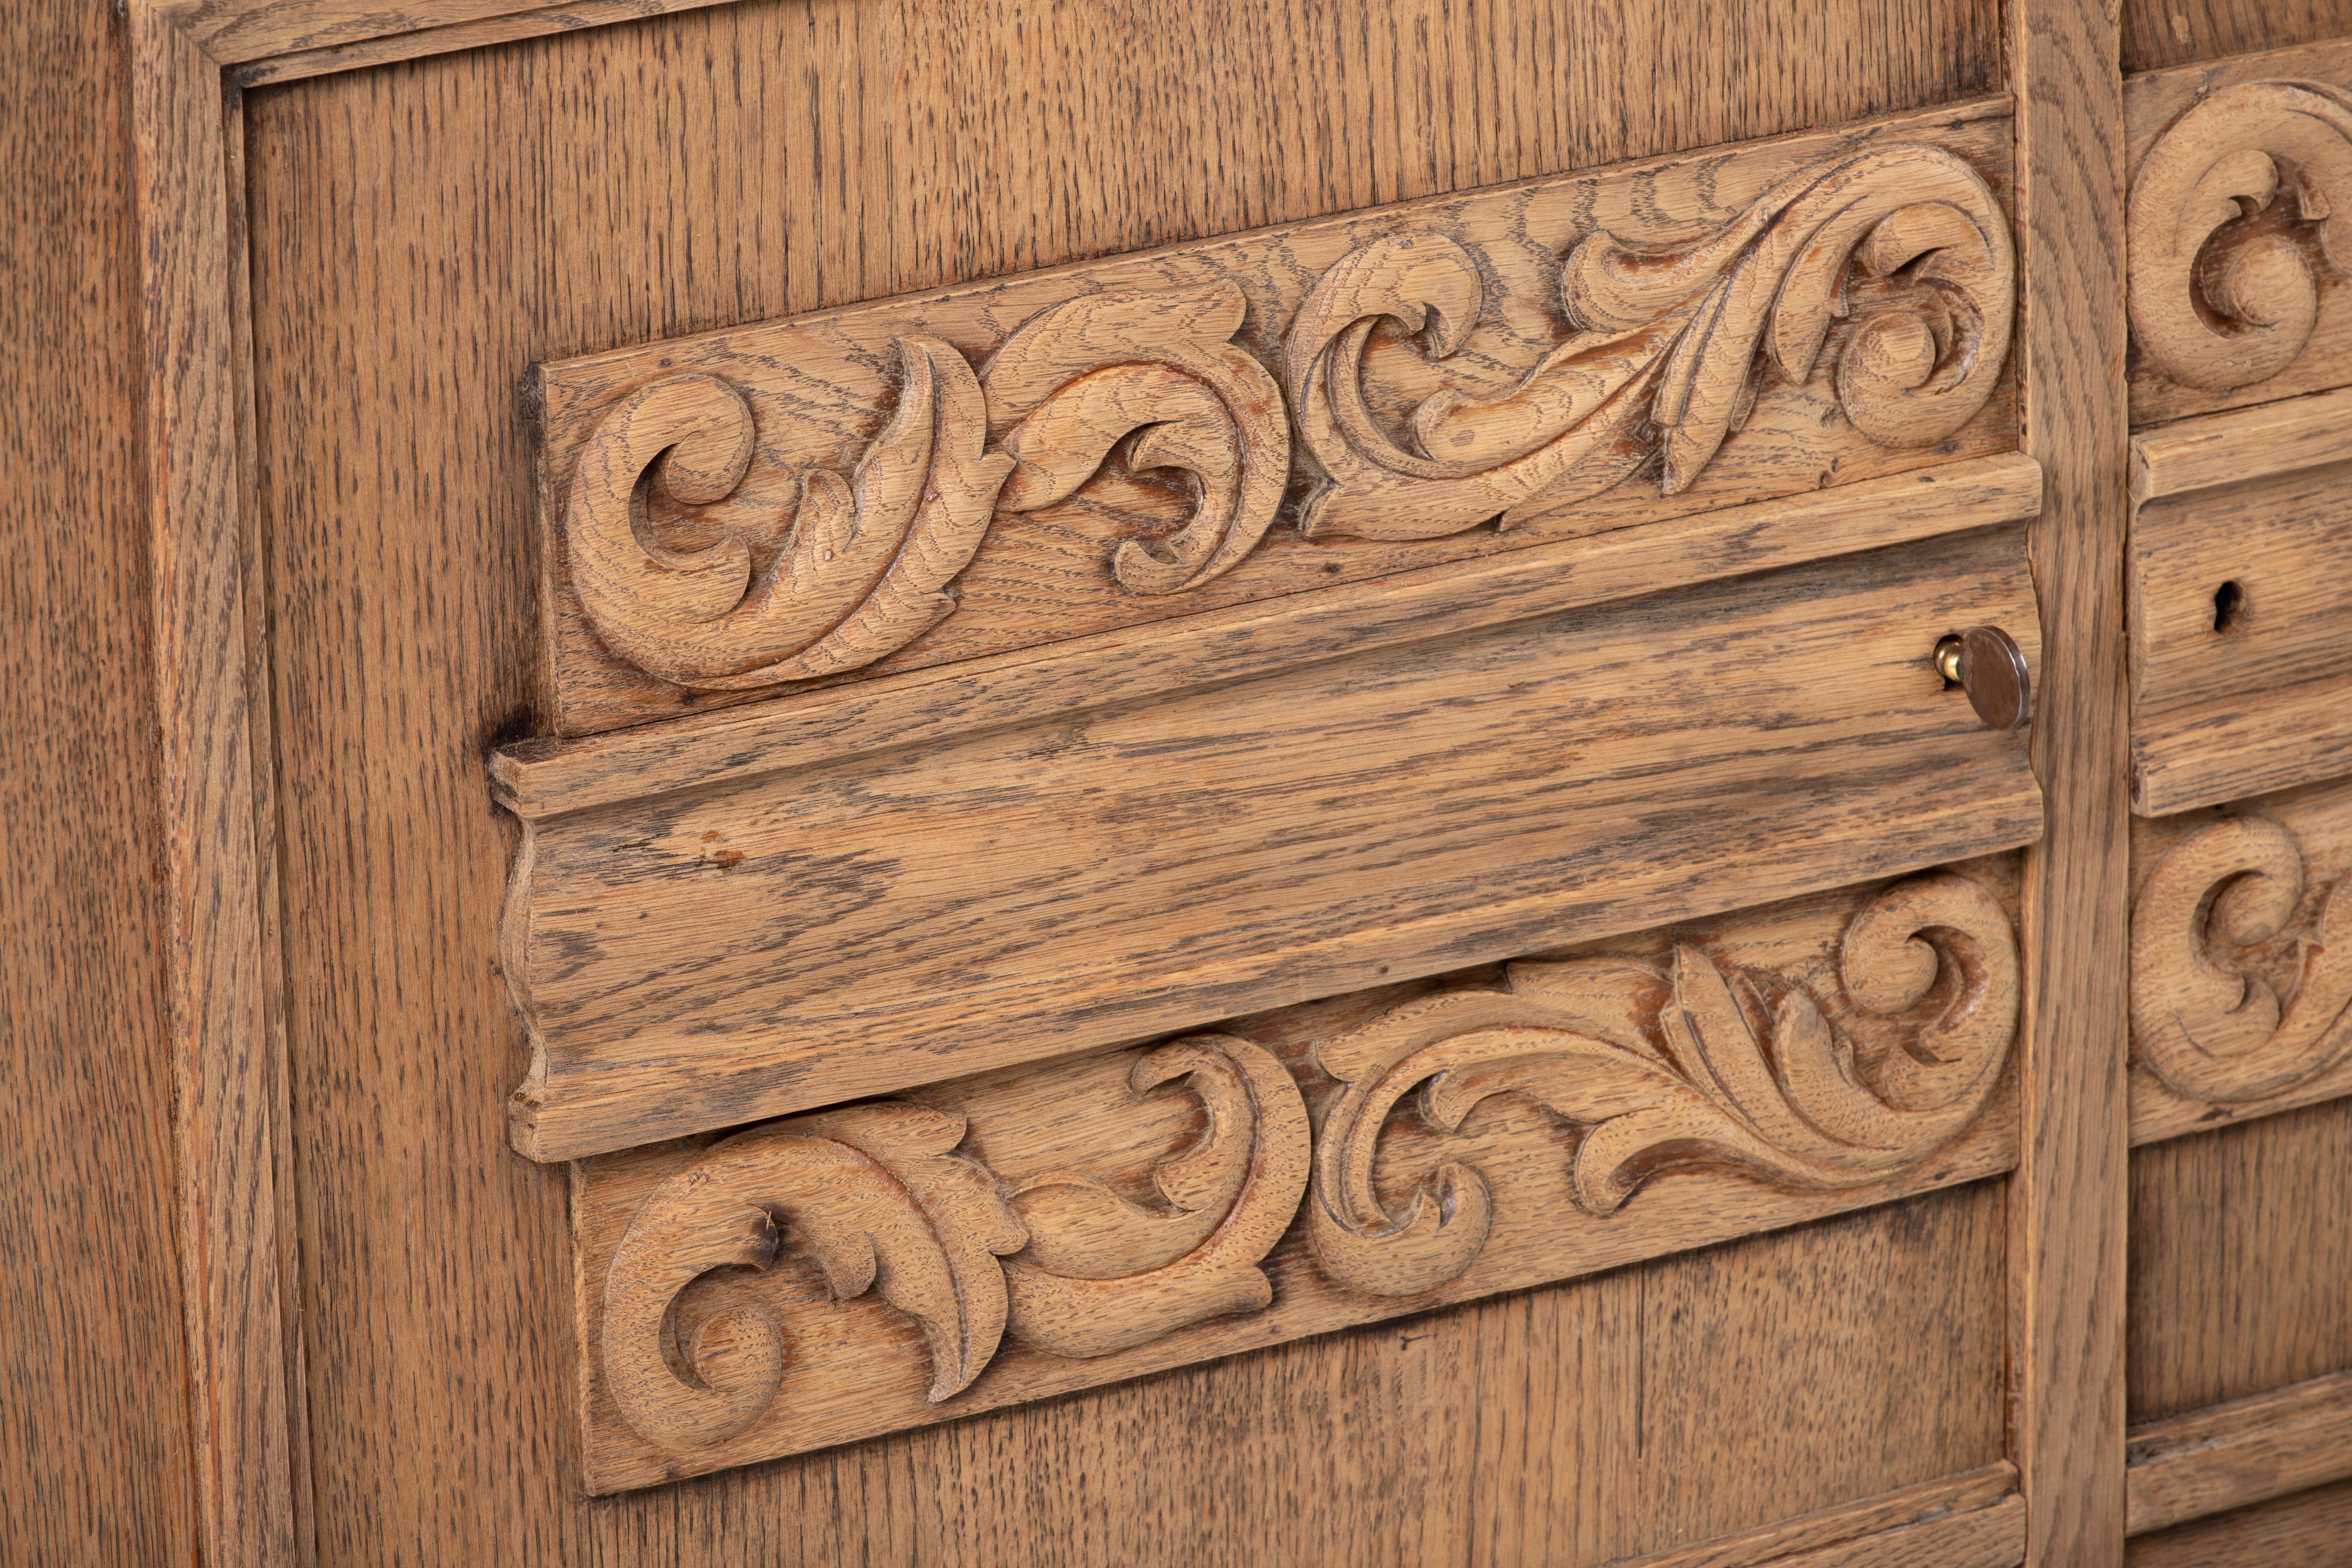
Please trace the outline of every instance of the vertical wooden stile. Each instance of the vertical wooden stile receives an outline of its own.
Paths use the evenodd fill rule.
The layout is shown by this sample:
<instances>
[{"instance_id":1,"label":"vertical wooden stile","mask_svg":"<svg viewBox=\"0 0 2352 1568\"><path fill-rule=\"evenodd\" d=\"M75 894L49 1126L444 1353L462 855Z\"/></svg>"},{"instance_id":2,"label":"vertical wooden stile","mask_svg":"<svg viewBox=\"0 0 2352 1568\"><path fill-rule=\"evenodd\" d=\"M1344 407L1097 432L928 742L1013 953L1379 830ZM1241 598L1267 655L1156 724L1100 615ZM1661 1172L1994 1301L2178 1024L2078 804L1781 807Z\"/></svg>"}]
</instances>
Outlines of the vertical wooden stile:
<instances>
[{"instance_id":1,"label":"vertical wooden stile","mask_svg":"<svg viewBox=\"0 0 2352 1568\"><path fill-rule=\"evenodd\" d=\"M2125 153L2116 15L2099 0L2010 0L2006 35L2017 116L2022 449L2043 464L2047 490L2031 549L2046 633L2033 755L2048 805L2045 838L2027 855L2023 915L2027 958L2024 1025L2020 1034L2021 1155L2011 1198L2011 1445L2029 1508L2027 1563L2037 1568L2086 1568L2122 1563L2125 1510L2123 1337L2126 1183L2127 790L2123 580L2127 450L2123 235Z\"/></svg>"}]
</instances>

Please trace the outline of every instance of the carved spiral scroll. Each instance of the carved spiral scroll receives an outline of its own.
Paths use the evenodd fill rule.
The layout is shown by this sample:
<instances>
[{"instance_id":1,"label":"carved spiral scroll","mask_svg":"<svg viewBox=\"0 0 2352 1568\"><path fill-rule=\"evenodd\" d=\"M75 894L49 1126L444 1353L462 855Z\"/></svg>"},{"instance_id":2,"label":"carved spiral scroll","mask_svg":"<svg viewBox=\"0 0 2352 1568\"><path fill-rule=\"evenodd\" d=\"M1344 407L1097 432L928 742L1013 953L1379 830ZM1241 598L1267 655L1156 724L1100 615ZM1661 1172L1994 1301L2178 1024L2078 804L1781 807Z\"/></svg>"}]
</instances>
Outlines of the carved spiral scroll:
<instances>
[{"instance_id":1,"label":"carved spiral scroll","mask_svg":"<svg viewBox=\"0 0 2352 1568\"><path fill-rule=\"evenodd\" d=\"M683 1345L676 1343L675 1306L688 1285L715 1268L772 1267L788 1241L814 1258L833 1296L845 1300L878 1285L881 1299L916 1320L930 1352L934 1404L961 1394L991 1362L1005 1334L1070 1357L1108 1354L1214 1316L1265 1307L1272 1290L1259 1265L1293 1220L1307 1179L1310 1131L1304 1103L1286 1068L1260 1046L1218 1035L1180 1040L1142 1056L1130 1077L1137 1094L1187 1078L1208 1109L1209 1130L1197 1145L1154 1173L1167 1212L1145 1210L1089 1178L1058 1173L1024 1183L1009 1202L987 1166L952 1152L966 1132L963 1117L895 1100L787 1120L723 1139L656 1189L633 1218L606 1270L601 1350L604 1376L625 1421L657 1447L678 1453L727 1442L765 1416L782 1394L787 1352L781 1323L746 1309L715 1314Z\"/></svg>"},{"instance_id":2,"label":"carved spiral scroll","mask_svg":"<svg viewBox=\"0 0 2352 1568\"><path fill-rule=\"evenodd\" d=\"M1005 1265L1012 1290L1012 1331L1020 1341L1055 1353L1081 1357L1108 1354L1215 1316L1262 1309L1272 1300L1272 1287L1259 1265L1294 1219L1308 1177L1310 1135L1305 1104L1288 1070L1264 1048L1231 1037L1203 1037L1166 1046L1139 1059L1130 1080L1138 1095L1188 1075L1209 1112L1209 1131L1187 1155L1157 1168L1154 1182L1169 1207L1163 1214L1139 1208L1089 1177L1056 1173L1026 1181L1013 1198L1031 1235L1029 1247Z\"/></svg>"},{"instance_id":3,"label":"carved spiral scroll","mask_svg":"<svg viewBox=\"0 0 2352 1568\"><path fill-rule=\"evenodd\" d=\"M1567 257L1562 281L1564 312L1578 328L1505 396L1480 401L1441 391L1413 409L1404 442L1381 428L1363 391L1364 355L1382 318L1421 334L1440 360L1459 351L1476 322L1485 288L1477 261L1455 241L1433 232L1391 237L1362 247L1324 273L1293 321L1288 338L1289 395L1303 440L1326 478L1305 512L1308 532L1387 539L1437 537L1500 515L1507 527L1528 508L1552 509L1606 490L1656 457L1665 494L1686 489L1752 408L1761 361L1791 384L1810 381L1836 321L1858 317L1837 358L1836 391L1848 417L1870 439L1891 447L1931 445L1959 429L1989 399L2008 351L2014 281L2011 234L1997 197L1966 161L1933 146L1905 143L1809 170L1778 185L1738 220L1698 244L1672 249L1636 248L1603 232L1586 237Z\"/></svg>"},{"instance_id":4,"label":"carved spiral scroll","mask_svg":"<svg viewBox=\"0 0 2352 1568\"><path fill-rule=\"evenodd\" d=\"M1419 1087L1421 1118L1437 1131L1454 1132L1474 1106L1495 1094L1518 1093L1583 1129L1570 1174L1577 1205L1592 1214L1612 1214L1655 1173L1673 1166L1717 1166L1798 1189L1835 1189L1874 1182L1927 1158L1973 1121L1994 1089L2016 1030L2020 980L2016 938L2004 910L1982 887L1943 872L1903 881L1881 893L1847 925L1837 962L1847 996L1860 1007L1901 1022L1904 1045L1867 1068L1802 985L1781 980L1774 1001L1749 977L1688 944L1677 946L1669 970L1610 956L1511 965L1506 991L1455 991L1406 1004L1320 1046L1318 1065L1348 1084L1320 1131L1309 1209L1309 1234L1321 1268L1340 1283L1378 1295L1426 1291L1465 1272L1484 1248L1492 1224L1493 1194L1477 1170L1450 1160L1397 1215L1383 1206L1373 1184L1381 1132L1391 1110Z\"/></svg>"},{"instance_id":5,"label":"carved spiral scroll","mask_svg":"<svg viewBox=\"0 0 2352 1568\"><path fill-rule=\"evenodd\" d=\"M2225 1104L2262 1100L2322 1073L2352 1053L2352 919L2341 912L2340 885L2327 890L2300 927L2295 922L2307 893L2305 859L2292 832L2272 819L2252 815L2213 821L2174 845L2150 871L2135 905L2131 937L2133 1043L2136 1059L2178 1093L2201 1102ZM2292 978L2284 996L2245 963L2256 948L2277 948Z\"/></svg>"},{"instance_id":6,"label":"carved spiral scroll","mask_svg":"<svg viewBox=\"0 0 2352 1568\"><path fill-rule=\"evenodd\" d=\"M2186 385L2217 391L2247 385L2277 374L2300 355L2318 319L2319 284L2294 226L2310 225L2327 264L2341 270L2352 258L2352 96L2323 84L2267 80L2217 91L2186 111L2150 146L2133 182L2127 213L2129 316L2139 351L2165 375ZM2265 214L2288 218L2289 225L2261 221Z\"/></svg>"},{"instance_id":7,"label":"carved spiral scroll","mask_svg":"<svg viewBox=\"0 0 2352 1568\"><path fill-rule=\"evenodd\" d=\"M1085 295L1039 313L1004 342L981 378L954 347L919 333L895 340L902 373L898 405L847 480L827 468L806 471L788 540L763 565L740 532L697 551L672 550L656 539L638 492L646 486L689 508L727 500L744 481L758 454L754 411L742 394L719 377L694 372L663 378L624 398L599 424L583 448L563 512L572 579L588 619L613 652L647 672L688 688L729 690L837 674L896 652L955 610L950 585L977 553L998 508L1020 513L1066 499L1095 474L1120 440L1139 430L1128 462L1192 474L1196 502L1188 524L1166 540L1124 540L1113 554L1112 573L1132 593L1164 594L1195 586L1229 570L1255 548L1279 508L1289 466L1288 431L1273 376L1230 342L1245 311L1240 289L1223 284L1189 290Z\"/></svg>"}]
</instances>

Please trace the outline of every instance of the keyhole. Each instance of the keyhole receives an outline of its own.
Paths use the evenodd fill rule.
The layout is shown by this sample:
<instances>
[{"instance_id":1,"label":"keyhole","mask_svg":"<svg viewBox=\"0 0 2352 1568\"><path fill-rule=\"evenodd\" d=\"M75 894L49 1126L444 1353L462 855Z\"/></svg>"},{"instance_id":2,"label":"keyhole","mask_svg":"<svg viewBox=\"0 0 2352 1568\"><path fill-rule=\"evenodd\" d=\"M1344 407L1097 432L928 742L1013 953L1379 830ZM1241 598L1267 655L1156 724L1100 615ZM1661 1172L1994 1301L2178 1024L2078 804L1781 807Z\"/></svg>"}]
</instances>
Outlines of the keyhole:
<instances>
[{"instance_id":1,"label":"keyhole","mask_svg":"<svg viewBox=\"0 0 2352 1568\"><path fill-rule=\"evenodd\" d=\"M2246 612L2246 597L2243 588L2238 582L2232 580L2222 583L2213 595L2213 628L2217 633L2227 635L2242 629Z\"/></svg>"}]
</instances>

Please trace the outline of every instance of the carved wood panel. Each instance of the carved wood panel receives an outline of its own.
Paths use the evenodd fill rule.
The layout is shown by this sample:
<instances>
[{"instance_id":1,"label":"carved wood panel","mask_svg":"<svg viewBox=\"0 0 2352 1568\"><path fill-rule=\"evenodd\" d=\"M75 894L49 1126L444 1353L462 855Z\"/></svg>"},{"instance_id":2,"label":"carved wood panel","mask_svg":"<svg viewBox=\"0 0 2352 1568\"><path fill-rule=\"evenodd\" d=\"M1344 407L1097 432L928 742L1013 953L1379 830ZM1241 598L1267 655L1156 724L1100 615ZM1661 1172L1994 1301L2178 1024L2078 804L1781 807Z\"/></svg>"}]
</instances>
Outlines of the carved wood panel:
<instances>
[{"instance_id":1,"label":"carved wood panel","mask_svg":"<svg viewBox=\"0 0 2352 1568\"><path fill-rule=\"evenodd\" d=\"M624 1489L878 1434L1765 1229L2005 1169L2015 1156L2005 1071L2020 1005L2014 861L2003 858L1235 1021L1209 1033L929 1088L904 1097L586 1161L574 1167L590 1488Z\"/></svg>"},{"instance_id":2,"label":"carved wood panel","mask_svg":"<svg viewBox=\"0 0 2352 1568\"><path fill-rule=\"evenodd\" d=\"M2352 783L2336 782L2244 803L2133 823L2132 1008L2132 1125L2134 1142L2142 1142L2352 1093L2352 898L2342 890L2352 876Z\"/></svg>"},{"instance_id":3,"label":"carved wood panel","mask_svg":"<svg viewBox=\"0 0 2352 1568\"><path fill-rule=\"evenodd\" d=\"M1767 495L1786 494L2014 445L2001 405L2015 275L2004 197L2009 127L1998 104L1590 174L1562 177L546 365L540 377L551 648L561 731L592 731L799 682L940 663Z\"/></svg>"}]
</instances>

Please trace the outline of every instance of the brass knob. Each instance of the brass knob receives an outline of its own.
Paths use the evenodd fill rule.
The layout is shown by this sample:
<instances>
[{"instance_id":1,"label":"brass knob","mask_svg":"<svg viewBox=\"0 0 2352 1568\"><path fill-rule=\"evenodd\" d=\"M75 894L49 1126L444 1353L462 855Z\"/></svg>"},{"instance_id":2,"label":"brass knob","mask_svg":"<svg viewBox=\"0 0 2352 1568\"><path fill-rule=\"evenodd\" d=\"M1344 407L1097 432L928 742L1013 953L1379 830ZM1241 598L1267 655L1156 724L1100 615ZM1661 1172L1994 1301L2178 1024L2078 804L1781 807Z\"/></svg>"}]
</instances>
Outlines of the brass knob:
<instances>
[{"instance_id":1,"label":"brass knob","mask_svg":"<svg viewBox=\"0 0 2352 1568\"><path fill-rule=\"evenodd\" d=\"M2025 658L2014 639L1998 626L1979 626L1939 639L1934 651L1934 666L1945 679L1964 689L1979 721L1995 731L2007 731L2021 728L2030 719L2032 703L2030 674Z\"/></svg>"}]
</instances>

